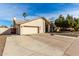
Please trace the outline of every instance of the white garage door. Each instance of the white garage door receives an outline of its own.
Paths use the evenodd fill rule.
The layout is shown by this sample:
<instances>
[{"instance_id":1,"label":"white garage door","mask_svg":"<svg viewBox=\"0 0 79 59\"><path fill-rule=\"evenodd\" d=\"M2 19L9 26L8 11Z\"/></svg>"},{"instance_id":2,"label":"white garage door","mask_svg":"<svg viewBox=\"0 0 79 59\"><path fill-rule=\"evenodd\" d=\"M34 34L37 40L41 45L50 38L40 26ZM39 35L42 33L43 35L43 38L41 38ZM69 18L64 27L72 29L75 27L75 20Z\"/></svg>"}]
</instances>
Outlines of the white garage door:
<instances>
[{"instance_id":1,"label":"white garage door","mask_svg":"<svg viewBox=\"0 0 79 59\"><path fill-rule=\"evenodd\" d=\"M21 30L21 34L20 32L21 35L32 34L37 34L38 32L38 28L36 27L22 27Z\"/></svg>"}]
</instances>

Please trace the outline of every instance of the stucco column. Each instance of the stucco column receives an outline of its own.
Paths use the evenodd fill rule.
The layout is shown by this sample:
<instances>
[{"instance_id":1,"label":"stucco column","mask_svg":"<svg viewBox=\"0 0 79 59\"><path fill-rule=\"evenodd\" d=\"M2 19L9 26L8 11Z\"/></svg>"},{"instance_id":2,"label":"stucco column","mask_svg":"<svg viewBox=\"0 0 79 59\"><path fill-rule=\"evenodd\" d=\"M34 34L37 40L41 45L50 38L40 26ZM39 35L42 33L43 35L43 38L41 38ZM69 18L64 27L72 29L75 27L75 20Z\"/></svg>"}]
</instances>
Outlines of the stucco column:
<instances>
[{"instance_id":1,"label":"stucco column","mask_svg":"<svg viewBox=\"0 0 79 59\"><path fill-rule=\"evenodd\" d=\"M43 31L45 34L45 21L43 21Z\"/></svg>"}]
</instances>

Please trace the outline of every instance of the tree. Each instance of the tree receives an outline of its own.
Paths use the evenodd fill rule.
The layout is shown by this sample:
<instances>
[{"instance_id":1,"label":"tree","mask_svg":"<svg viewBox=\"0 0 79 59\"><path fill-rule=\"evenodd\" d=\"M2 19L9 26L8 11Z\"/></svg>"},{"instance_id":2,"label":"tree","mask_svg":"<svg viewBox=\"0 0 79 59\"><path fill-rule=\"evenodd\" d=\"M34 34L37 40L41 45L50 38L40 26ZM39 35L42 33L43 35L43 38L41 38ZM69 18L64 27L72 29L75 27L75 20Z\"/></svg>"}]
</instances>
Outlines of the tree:
<instances>
[{"instance_id":1,"label":"tree","mask_svg":"<svg viewBox=\"0 0 79 59\"><path fill-rule=\"evenodd\" d=\"M68 27L73 27L75 22L72 16L68 15L67 15L66 19Z\"/></svg>"},{"instance_id":2,"label":"tree","mask_svg":"<svg viewBox=\"0 0 79 59\"><path fill-rule=\"evenodd\" d=\"M23 14L24 19L24 21L27 15L25 11Z\"/></svg>"},{"instance_id":3,"label":"tree","mask_svg":"<svg viewBox=\"0 0 79 59\"><path fill-rule=\"evenodd\" d=\"M55 25L58 27L63 27L64 23L64 18L61 14L55 21Z\"/></svg>"},{"instance_id":4,"label":"tree","mask_svg":"<svg viewBox=\"0 0 79 59\"><path fill-rule=\"evenodd\" d=\"M69 27L68 22L67 20L64 20L64 24L62 25L66 28Z\"/></svg>"},{"instance_id":5,"label":"tree","mask_svg":"<svg viewBox=\"0 0 79 59\"><path fill-rule=\"evenodd\" d=\"M62 15L58 15L60 16L55 20L55 24L58 28L57 29L58 32L62 29L60 28L64 29L65 23L64 25L65 19Z\"/></svg>"},{"instance_id":6,"label":"tree","mask_svg":"<svg viewBox=\"0 0 79 59\"><path fill-rule=\"evenodd\" d=\"M75 31L78 31L79 27L79 18L75 19L75 22L74 27Z\"/></svg>"},{"instance_id":7,"label":"tree","mask_svg":"<svg viewBox=\"0 0 79 59\"><path fill-rule=\"evenodd\" d=\"M73 16L67 15L67 17L65 19L62 15L58 15L60 16L55 20L55 24L58 28L62 29L61 28L64 30L66 28L71 28L73 30L78 31L79 27L79 18L73 18Z\"/></svg>"}]
</instances>

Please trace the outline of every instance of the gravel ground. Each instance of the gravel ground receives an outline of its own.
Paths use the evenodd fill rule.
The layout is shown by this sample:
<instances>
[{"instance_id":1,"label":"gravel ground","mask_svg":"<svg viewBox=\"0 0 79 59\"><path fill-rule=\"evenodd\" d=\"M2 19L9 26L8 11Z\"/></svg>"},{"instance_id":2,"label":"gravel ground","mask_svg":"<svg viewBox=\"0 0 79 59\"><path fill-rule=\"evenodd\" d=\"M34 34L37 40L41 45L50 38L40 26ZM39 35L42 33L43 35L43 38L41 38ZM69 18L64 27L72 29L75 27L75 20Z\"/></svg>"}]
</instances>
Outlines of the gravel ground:
<instances>
[{"instance_id":1,"label":"gravel ground","mask_svg":"<svg viewBox=\"0 0 79 59\"><path fill-rule=\"evenodd\" d=\"M79 35L79 31L77 32L66 32L54 33L50 33L53 34L65 36L76 37L78 37Z\"/></svg>"}]
</instances>

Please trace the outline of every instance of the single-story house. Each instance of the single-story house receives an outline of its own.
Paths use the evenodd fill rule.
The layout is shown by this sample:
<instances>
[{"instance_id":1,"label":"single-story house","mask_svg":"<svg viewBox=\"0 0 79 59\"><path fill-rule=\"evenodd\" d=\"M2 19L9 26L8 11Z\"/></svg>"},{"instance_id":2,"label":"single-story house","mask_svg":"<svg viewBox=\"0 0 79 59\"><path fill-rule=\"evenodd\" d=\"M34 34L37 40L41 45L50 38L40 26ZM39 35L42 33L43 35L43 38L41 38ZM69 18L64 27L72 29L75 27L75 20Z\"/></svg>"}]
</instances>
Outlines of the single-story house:
<instances>
[{"instance_id":1,"label":"single-story house","mask_svg":"<svg viewBox=\"0 0 79 59\"><path fill-rule=\"evenodd\" d=\"M14 29L15 27L16 29L16 34L22 35L31 34L45 33L50 32L50 21L44 18L45 17L41 17L36 19L30 20L18 20L15 18L13 18Z\"/></svg>"},{"instance_id":2,"label":"single-story house","mask_svg":"<svg viewBox=\"0 0 79 59\"><path fill-rule=\"evenodd\" d=\"M6 27L8 26L1 25L0 28L0 35L6 35L9 34L7 35L11 34L11 32L10 28Z\"/></svg>"}]
</instances>

